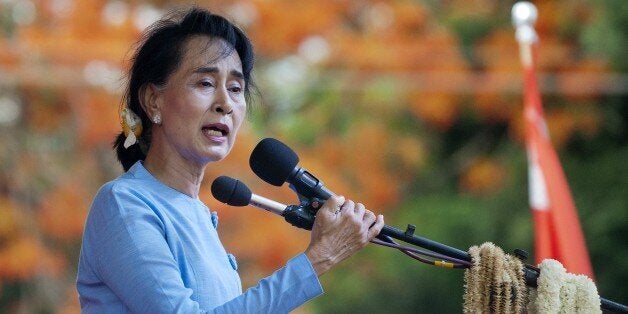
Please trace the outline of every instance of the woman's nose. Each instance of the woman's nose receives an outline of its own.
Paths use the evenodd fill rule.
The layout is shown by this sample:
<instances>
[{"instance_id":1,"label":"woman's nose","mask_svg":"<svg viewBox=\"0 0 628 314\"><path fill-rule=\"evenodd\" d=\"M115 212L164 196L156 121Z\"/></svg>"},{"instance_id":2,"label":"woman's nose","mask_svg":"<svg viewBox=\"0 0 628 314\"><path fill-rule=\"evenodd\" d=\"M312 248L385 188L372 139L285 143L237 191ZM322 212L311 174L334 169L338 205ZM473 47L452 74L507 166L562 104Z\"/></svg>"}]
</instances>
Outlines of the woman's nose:
<instances>
[{"instance_id":1,"label":"woman's nose","mask_svg":"<svg viewBox=\"0 0 628 314\"><path fill-rule=\"evenodd\" d=\"M232 106L227 102L219 104L218 105L217 103L214 110L218 113L223 114L231 114L233 111Z\"/></svg>"},{"instance_id":2,"label":"woman's nose","mask_svg":"<svg viewBox=\"0 0 628 314\"><path fill-rule=\"evenodd\" d=\"M231 114L233 111L233 107L231 103L230 99L228 95L228 91L225 89L223 89L217 93L212 109L216 112L220 114Z\"/></svg>"}]
</instances>

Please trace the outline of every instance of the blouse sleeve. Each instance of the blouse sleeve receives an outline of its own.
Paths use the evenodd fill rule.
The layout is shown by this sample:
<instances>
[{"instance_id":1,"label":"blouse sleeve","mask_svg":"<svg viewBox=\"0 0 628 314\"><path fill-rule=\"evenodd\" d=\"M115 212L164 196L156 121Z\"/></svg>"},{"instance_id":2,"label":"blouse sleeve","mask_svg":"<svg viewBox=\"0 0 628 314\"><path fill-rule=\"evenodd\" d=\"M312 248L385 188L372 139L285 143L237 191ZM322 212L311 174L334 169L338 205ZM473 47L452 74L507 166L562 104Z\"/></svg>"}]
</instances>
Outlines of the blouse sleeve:
<instances>
[{"instance_id":1,"label":"blouse sleeve","mask_svg":"<svg viewBox=\"0 0 628 314\"><path fill-rule=\"evenodd\" d=\"M287 313L293 310L307 301L323 293L323 291L317 276L311 264L306 255L302 253L290 260L287 265L277 271L270 276L263 279L256 286L249 289L243 294L217 308L215 312L224 313Z\"/></svg>"},{"instance_id":2,"label":"blouse sleeve","mask_svg":"<svg viewBox=\"0 0 628 314\"><path fill-rule=\"evenodd\" d=\"M114 187L107 191L101 191L95 199L86 224L81 257L92 270L95 276L107 286L124 304L131 312L154 313L203 313L207 312L224 313L286 313L322 293L322 289L311 264L305 255L301 254L290 260L285 266L266 278L261 280L258 285L226 303L214 309L200 309L198 303L191 299L192 290L184 286L177 264L165 240L164 225L158 211L152 210L140 196L122 192L116 192ZM91 302L100 302L90 297L81 300L84 311L89 312Z\"/></svg>"}]
</instances>

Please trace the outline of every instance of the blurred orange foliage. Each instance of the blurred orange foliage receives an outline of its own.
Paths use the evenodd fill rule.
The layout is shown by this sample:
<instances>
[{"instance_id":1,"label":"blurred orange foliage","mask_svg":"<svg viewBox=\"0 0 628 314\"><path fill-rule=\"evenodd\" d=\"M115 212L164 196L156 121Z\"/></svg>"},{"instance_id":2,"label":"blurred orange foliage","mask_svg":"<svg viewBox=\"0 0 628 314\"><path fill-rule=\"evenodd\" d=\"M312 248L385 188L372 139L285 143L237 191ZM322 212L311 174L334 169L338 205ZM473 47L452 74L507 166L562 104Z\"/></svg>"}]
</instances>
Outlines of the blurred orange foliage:
<instances>
[{"instance_id":1,"label":"blurred orange foliage","mask_svg":"<svg viewBox=\"0 0 628 314\"><path fill-rule=\"evenodd\" d=\"M478 160L473 161L463 173L460 180L460 188L465 192L483 195L490 195L504 186L508 177L506 169L497 161L489 158L483 158Z\"/></svg>"},{"instance_id":2,"label":"blurred orange foliage","mask_svg":"<svg viewBox=\"0 0 628 314\"><path fill-rule=\"evenodd\" d=\"M409 101L411 105L411 110L419 119L423 120L428 124L441 131L445 131L451 127L455 121L459 113L458 103L459 99L454 95L442 93L430 93L428 94L417 92L416 95L412 96Z\"/></svg>"},{"instance_id":3,"label":"blurred orange foliage","mask_svg":"<svg viewBox=\"0 0 628 314\"><path fill-rule=\"evenodd\" d=\"M63 273L66 269L67 265L63 256L54 253L45 248L41 243L29 235L24 235L8 242L0 248L0 279L11 281L15 281L26 280L38 274L46 274L46 276L57 276Z\"/></svg>"},{"instance_id":4,"label":"blurred orange foliage","mask_svg":"<svg viewBox=\"0 0 628 314\"><path fill-rule=\"evenodd\" d=\"M38 222L41 229L49 235L57 239L66 241L75 240L82 236L83 228L90 202L86 196L90 194L85 189L84 183L77 180L76 181L62 182L58 183L48 194L43 197L41 206L38 211Z\"/></svg>"},{"instance_id":5,"label":"blurred orange foliage","mask_svg":"<svg viewBox=\"0 0 628 314\"><path fill-rule=\"evenodd\" d=\"M287 109L270 103L258 111L278 113L279 118L255 116L244 124L234 149L225 160L208 167L200 198L221 215L219 231L227 249L237 254L245 287L254 283L307 246L308 234L285 223L283 219L255 209L235 209L213 200L208 186L217 175L236 175L256 193L289 204L297 203L296 197L286 186L274 187L259 181L246 165L250 152L261 137L274 136L284 141L301 156L300 164L322 179L328 188L362 203L378 213L390 211L404 200L404 192L438 149L428 145L431 137L449 133L469 110L481 123L506 125L512 138L522 144L520 56L511 25L495 21L509 14L507 5L492 0L472 1L358 1L254 0L233 2L196 1L216 12L237 18L243 9L249 16L238 21L255 43L261 70L271 66L277 61L302 54L304 40L318 35L328 47L327 55L316 63L305 63L306 74L301 85L282 82L282 90L295 90L299 96ZM118 109L132 45L140 36L139 17L146 13L163 13L182 1L89 1L32 1L36 7L33 22L12 21L9 13L0 15L0 75L0 101L6 89L18 97L20 113L6 133L7 146L0 147L2 168L0 187L0 279L28 283L37 280L38 273L61 277L56 290L67 291L64 302L54 303L52 309L66 313L79 312L72 280L75 274L75 259L90 201L99 185L122 173L109 146L119 130ZM559 149L576 135L595 136L605 121L601 109L590 103L607 84L608 61L583 54L569 27L594 18L590 4L579 0L538 2L540 16L537 26L541 40L538 59L539 79L543 93L567 95L572 104L547 108L547 120L552 140ZM459 191L488 196L498 192L510 180L508 170L498 157L465 155L458 180ZM307 121L300 127L284 130L286 114ZM471 27L479 29L472 41L464 42L460 33ZM108 22L105 13L113 3L122 9L113 13L119 22ZM282 130L302 131L310 126L316 134L310 138ZM258 77L261 87L269 85L263 71ZM451 26L455 21L466 21L460 31ZM13 1L0 1L0 11L12 5ZM371 272L367 264L362 271ZM109 71L106 77L96 76Z\"/></svg>"}]
</instances>

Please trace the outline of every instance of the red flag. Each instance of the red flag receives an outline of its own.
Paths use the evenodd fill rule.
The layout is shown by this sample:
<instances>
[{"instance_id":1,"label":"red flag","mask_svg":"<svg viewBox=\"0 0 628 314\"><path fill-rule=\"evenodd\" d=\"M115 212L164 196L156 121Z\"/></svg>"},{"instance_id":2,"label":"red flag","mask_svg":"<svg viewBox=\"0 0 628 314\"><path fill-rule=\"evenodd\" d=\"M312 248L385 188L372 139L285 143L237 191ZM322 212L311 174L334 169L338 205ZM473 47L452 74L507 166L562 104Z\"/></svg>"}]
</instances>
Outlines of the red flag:
<instances>
[{"instance_id":1,"label":"red flag","mask_svg":"<svg viewBox=\"0 0 628 314\"><path fill-rule=\"evenodd\" d=\"M593 279L593 273L584 237L568 184L556 152L551 143L545 121L540 94L536 81L534 55L533 50L536 34L526 44L520 41L524 74L524 110L526 142L528 161L530 204L533 214L535 234L535 259L537 263L549 258L560 261L569 273L583 274Z\"/></svg>"}]
</instances>

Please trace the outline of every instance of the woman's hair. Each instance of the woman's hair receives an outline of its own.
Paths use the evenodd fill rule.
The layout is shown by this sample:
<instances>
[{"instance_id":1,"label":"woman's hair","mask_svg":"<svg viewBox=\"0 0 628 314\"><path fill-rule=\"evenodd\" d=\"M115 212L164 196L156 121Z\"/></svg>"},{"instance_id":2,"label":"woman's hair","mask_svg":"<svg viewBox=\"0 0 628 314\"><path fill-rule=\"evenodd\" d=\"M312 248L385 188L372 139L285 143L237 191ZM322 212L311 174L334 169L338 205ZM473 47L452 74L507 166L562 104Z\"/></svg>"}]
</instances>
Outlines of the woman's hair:
<instances>
[{"instance_id":1,"label":"woman's hair","mask_svg":"<svg viewBox=\"0 0 628 314\"><path fill-rule=\"evenodd\" d=\"M253 85L251 73L253 68L254 58L253 48L251 42L239 28L223 17L199 8L193 8L183 12L175 13L156 22L146 30L132 59L128 85L123 98L123 103L140 117L143 130L136 144L125 148L124 144L126 137L123 131L116 138L113 146L116 151L118 159L126 172L137 160L145 160L147 151L150 146L152 123L140 103L139 95L142 88L150 83L159 86L163 86L171 74L176 71L185 53L184 49L187 40L193 36L199 35L222 39L238 53L241 62L245 84L244 94L248 104L250 97L250 92ZM226 55L231 51L222 51L221 55Z\"/></svg>"}]
</instances>

